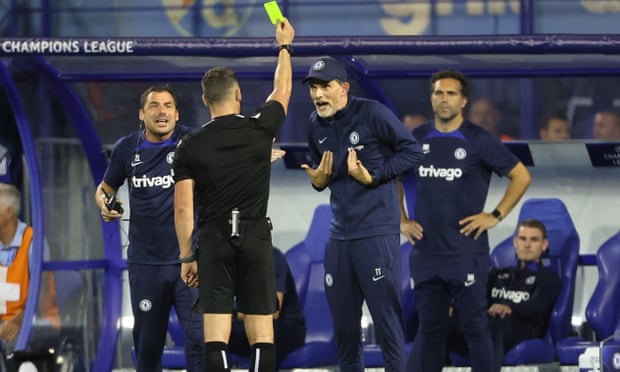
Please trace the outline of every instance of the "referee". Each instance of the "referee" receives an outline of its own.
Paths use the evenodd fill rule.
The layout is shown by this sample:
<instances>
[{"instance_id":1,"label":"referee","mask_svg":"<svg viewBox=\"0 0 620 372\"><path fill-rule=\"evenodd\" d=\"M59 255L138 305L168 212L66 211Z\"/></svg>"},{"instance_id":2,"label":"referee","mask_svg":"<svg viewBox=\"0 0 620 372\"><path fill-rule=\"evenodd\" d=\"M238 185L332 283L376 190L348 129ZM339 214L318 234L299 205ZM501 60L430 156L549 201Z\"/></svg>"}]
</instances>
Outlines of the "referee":
<instances>
[{"instance_id":1,"label":"referee","mask_svg":"<svg viewBox=\"0 0 620 372\"><path fill-rule=\"evenodd\" d=\"M205 366L208 371L230 371L226 353L231 329L232 311L235 300L237 311L244 313L245 326L251 350L250 371L274 371L276 363L272 315L277 309L271 236L271 225L266 215L269 192L271 149L273 138L285 119L292 88L291 46L295 31L287 19L280 19L276 25L276 40L279 46L278 60L274 75L273 90L264 103L250 116L241 115L241 90L234 71L225 67L215 67L206 72L202 79L202 101L209 108L211 120L185 138L178 147L174 164L175 182L175 225L180 248L181 277L191 287L199 285L199 304L204 314ZM194 204L198 209L199 242L196 257L191 252L191 238L194 227Z\"/></svg>"}]
</instances>

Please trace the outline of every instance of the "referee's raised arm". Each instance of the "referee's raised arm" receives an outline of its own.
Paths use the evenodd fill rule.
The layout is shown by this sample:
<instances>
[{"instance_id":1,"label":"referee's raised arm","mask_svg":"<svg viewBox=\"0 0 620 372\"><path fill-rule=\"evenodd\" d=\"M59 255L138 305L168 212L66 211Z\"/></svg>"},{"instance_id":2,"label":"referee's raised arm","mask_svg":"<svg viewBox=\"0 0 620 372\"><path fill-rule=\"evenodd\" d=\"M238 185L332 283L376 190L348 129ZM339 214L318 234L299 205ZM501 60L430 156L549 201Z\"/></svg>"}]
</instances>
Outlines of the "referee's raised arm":
<instances>
[{"instance_id":1,"label":"referee's raised arm","mask_svg":"<svg viewBox=\"0 0 620 372\"><path fill-rule=\"evenodd\" d=\"M286 114L292 90L292 77L291 54L292 50L291 46L295 35L295 30L286 18L282 18L275 24L276 33L275 37L279 47L278 58L278 62L274 74L274 85L273 90L267 98L267 101L274 100L281 103Z\"/></svg>"}]
</instances>

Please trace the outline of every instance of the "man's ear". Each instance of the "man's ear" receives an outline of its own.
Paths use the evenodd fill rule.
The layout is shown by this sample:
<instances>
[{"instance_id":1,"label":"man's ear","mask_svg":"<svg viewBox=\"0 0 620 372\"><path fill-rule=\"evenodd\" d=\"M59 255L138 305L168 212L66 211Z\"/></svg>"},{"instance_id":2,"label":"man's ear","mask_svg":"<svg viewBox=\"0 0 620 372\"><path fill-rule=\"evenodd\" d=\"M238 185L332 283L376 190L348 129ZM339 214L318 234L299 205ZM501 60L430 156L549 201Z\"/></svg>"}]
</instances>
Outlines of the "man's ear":
<instances>
[{"instance_id":1,"label":"man's ear","mask_svg":"<svg viewBox=\"0 0 620 372\"><path fill-rule=\"evenodd\" d=\"M350 89L350 83L347 81L346 81L342 83L342 85L346 93L348 94Z\"/></svg>"},{"instance_id":2,"label":"man's ear","mask_svg":"<svg viewBox=\"0 0 620 372\"><path fill-rule=\"evenodd\" d=\"M6 208L8 214L12 217L18 218L17 217L17 215L15 207L11 206L10 206Z\"/></svg>"},{"instance_id":3,"label":"man's ear","mask_svg":"<svg viewBox=\"0 0 620 372\"><path fill-rule=\"evenodd\" d=\"M205 96L203 95L201 95L201 98L204 105L208 107L208 102Z\"/></svg>"},{"instance_id":4,"label":"man's ear","mask_svg":"<svg viewBox=\"0 0 620 372\"><path fill-rule=\"evenodd\" d=\"M144 112L141 108L139 111L139 119L140 121L144 121Z\"/></svg>"},{"instance_id":5,"label":"man's ear","mask_svg":"<svg viewBox=\"0 0 620 372\"><path fill-rule=\"evenodd\" d=\"M235 99L237 102L241 102L242 100L242 95L240 87L237 86L235 89L234 93Z\"/></svg>"},{"instance_id":6,"label":"man's ear","mask_svg":"<svg viewBox=\"0 0 620 372\"><path fill-rule=\"evenodd\" d=\"M547 251L549 244L549 242L547 238L546 237L543 241L542 248L542 252L543 252Z\"/></svg>"}]
</instances>

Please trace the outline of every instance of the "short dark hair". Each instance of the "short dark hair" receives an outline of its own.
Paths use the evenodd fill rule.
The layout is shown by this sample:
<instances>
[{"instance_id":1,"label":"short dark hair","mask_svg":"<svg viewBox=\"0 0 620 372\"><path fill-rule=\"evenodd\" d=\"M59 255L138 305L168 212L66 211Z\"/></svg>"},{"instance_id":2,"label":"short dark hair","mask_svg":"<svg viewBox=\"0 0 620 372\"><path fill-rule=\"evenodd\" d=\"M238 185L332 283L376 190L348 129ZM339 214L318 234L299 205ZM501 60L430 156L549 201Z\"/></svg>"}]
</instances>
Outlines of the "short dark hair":
<instances>
[{"instance_id":1,"label":"short dark hair","mask_svg":"<svg viewBox=\"0 0 620 372\"><path fill-rule=\"evenodd\" d=\"M533 228L537 229L541 231L544 239L547 239L547 230L544 224L540 221L536 219L527 219L522 221L518 223L517 229L517 231L519 227L526 227Z\"/></svg>"},{"instance_id":2,"label":"short dark hair","mask_svg":"<svg viewBox=\"0 0 620 372\"><path fill-rule=\"evenodd\" d=\"M229 95L231 91L238 83L237 77L234 71L226 67L215 67L208 70L203 76L201 82L203 95L209 103L216 103L221 101Z\"/></svg>"},{"instance_id":3,"label":"short dark hair","mask_svg":"<svg viewBox=\"0 0 620 372\"><path fill-rule=\"evenodd\" d=\"M547 113L541 118L541 119L539 123L539 129L545 130L548 129L549 124L552 119L556 119L568 122L570 123L568 118L563 112L559 111L552 111Z\"/></svg>"},{"instance_id":4,"label":"short dark hair","mask_svg":"<svg viewBox=\"0 0 620 372\"><path fill-rule=\"evenodd\" d=\"M172 96L175 106L177 106L177 101L176 96L172 89L169 86L165 85L153 85L146 89L142 94L140 98L140 108L144 108L145 105L147 100L148 95L153 92L167 92Z\"/></svg>"},{"instance_id":5,"label":"short dark hair","mask_svg":"<svg viewBox=\"0 0 620 372\"><path fill-rule=\"evenodd\" d=\"M434 83L439 80L444 79L454 79L460 82L461 88L461 96L468 98L469 94L469 83L466 77L459 71L442 70L435 73L431 76L430 82L430 86L431 94L434 90Z\"/></svg>"}]
</instances>

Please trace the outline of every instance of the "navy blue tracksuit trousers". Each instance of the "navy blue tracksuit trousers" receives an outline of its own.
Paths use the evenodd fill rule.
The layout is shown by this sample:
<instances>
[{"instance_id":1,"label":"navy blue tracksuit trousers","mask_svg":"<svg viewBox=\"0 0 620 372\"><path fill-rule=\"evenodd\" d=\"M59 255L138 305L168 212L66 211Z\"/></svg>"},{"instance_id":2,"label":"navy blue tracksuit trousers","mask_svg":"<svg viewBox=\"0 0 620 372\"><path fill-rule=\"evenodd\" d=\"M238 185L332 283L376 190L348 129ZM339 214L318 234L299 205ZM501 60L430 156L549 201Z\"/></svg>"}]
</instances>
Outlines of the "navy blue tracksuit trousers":
<instances>
[{"instance_id":1,"label":"navy blue tracksuit trousers","mask_svg":"<svg viewBox=\"0 0 620 372\"><path fill-rule=\"evenodd\" d=\"M488 327L486 294L488 278L489 255L454 257L428 255L413 248L410 257L410 266L415 286L416 304L420 321L413 348L408 361L408 372L441 372L445 361L446 339L449 328L449 307L454 306L457 312L458 322L467 341L472 365L472 372L493 372L493 348Z\"/></svg>"},{"instance_id":2,"label":"navy blue tracksuit trousers","mask_svg":"<svg viewBox=\"0 0 620 372\"><path fill-rule=\"evenodd\" d=\"M162 355L167 333L170 310L173 305L185 334L185 346L186 366L187 370L193 372L204 371L203 353L204 345L202 314L191 309L197 297L197 289L190 288L180 279L180 264L160 265L128 264L132 308L134 317L133 337L136 355L136 372L150 372L162 370Z\"/></svg>"},{"instance_id":3,"label":"navy blue tracksuit trousers","mask_svg":"<svg viewBox=\"0 0 620 372\"><path fill-rule=\"evenodd\" d=\"M401 269L400 242L398 234L394 234L353 240L328 240L325 253L325 287L328 301L333 319L335 337L337 346L341 372L360 372L364 370L361 340L361 328L362 304L365 299L374 322L377 342L381 347L386 372L405 372L406 358L404 348L404 327L400 296L400 283Z\"/></svg>"}]
</instances>

